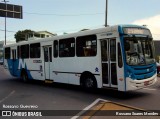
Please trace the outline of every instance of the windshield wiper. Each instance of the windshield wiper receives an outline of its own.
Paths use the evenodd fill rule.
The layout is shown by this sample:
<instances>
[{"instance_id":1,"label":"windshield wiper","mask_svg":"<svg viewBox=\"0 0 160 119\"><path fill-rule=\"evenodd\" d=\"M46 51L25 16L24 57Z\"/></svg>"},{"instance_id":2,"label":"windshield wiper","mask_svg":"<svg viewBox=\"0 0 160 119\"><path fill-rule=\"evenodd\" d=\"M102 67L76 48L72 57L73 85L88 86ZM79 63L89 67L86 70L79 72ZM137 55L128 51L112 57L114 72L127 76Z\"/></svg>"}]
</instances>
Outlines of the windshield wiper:
<instances>
[{"instance_id":1,"label":"windshield wiper","mask_svg":"<svg viewBox=\"0 0 160 119\"><path fill-rule=\"evenodd\" d=\"M136 52L132 52L130 53L126 53L130 56L138 56L139 58L139 54Z\"/></svg>"}]
</instances>

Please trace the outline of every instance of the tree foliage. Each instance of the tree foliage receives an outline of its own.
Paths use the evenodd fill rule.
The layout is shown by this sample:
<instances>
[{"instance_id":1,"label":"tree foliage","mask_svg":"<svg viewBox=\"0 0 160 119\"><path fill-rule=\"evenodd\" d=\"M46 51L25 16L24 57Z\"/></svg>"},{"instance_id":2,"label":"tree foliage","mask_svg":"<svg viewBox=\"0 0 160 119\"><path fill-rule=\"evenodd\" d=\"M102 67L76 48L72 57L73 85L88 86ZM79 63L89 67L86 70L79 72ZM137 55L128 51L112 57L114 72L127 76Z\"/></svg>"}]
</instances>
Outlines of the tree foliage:
<instances>
[{"instance_id":1,"label":"tree foliage","mask_svg":"<svg viewBox=\"0 0 160 119\"><path fill-rule=\"evenodd\" d=\"M17 32L16 33L14 36L16 40L16 42L25 41L26 39L27 34L30 33L34 32L34 31L26 29L27 30L24 30L20 31L20 30Z\"/></svg>"}]
</instances>

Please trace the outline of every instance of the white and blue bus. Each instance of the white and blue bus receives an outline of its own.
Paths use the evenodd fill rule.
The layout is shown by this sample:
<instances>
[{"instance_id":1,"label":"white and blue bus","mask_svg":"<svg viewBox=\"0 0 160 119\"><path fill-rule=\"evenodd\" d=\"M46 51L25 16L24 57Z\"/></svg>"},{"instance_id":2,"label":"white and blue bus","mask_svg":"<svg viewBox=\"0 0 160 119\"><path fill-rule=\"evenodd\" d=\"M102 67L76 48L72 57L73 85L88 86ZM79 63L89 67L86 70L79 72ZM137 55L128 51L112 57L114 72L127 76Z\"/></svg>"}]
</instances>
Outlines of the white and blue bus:
<instances>
[{"instance_id":1,"label":"white and blue bus","mask_svg":"<svg viewBox=\"0 0 160 119\"><path fill-rule=\"evenodd\" d=\"M92 30L88 30L82 31L75 33L56 36L49 38L44 38L35 40L25 41L14 44L4 46L4 67L9 71L11 75L17 77L21 77L24 81L31 80L36 79L34 80L50 81L54 82L71 84L76 85L81 85L87 88L112 88L116 89L120 91L127 91L139 89L152 85L156 82L157 78L156 64L154 56L154 48L153 39L150 30L146 27L134 25L118 25Z\"/></svg>"}]
</instances>

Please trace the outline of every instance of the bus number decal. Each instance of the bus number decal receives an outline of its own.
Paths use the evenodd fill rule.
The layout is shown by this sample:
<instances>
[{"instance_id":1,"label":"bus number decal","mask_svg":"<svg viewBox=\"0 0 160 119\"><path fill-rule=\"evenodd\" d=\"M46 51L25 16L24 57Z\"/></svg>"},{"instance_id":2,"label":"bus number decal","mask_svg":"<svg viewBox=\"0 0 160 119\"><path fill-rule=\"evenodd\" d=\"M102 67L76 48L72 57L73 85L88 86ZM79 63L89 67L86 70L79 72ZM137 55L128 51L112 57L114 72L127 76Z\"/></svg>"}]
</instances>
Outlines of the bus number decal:
<instances>
[{"instance_id":1,"label":"bus number decal","mask_svg":"<svg viewBox=\"0 0 160 119\"><path fill-rule=\"evenodd\" d=\"M33 60L33 63L42 63L42 61L40 60Z\"/></svg>"}]
</instances>

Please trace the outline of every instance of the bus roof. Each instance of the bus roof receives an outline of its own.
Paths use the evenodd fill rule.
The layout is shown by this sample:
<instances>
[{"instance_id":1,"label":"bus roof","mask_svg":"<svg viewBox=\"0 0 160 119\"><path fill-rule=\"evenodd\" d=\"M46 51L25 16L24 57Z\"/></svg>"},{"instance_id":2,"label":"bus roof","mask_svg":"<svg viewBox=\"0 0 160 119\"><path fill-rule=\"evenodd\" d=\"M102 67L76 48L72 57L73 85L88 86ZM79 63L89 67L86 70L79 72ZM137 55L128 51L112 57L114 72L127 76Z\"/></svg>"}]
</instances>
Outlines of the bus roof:
<instances>
[{"instance_id":1,"label":"bus roof","mask_svg":"<svg viewBox=\"0 0 160 119\"><path fill-rule=\"evenodd\" d=\"M100 33L109 32L118 32L120 27L122 29L124 27L137 27L147 29L149 29L143 26L133 25L114 25L116 26L112 26L101 28L90 30L86 30L73 33L61 35L53 36L55 37L44 38L38 39L27 41L22 41L17 43L6 45L3 47L8 47L20 45L27 44L36 43L49 41L62 39L66 39L68 38L81 36L86 35L91 35Z\"/></svg>"}]
</instances>

